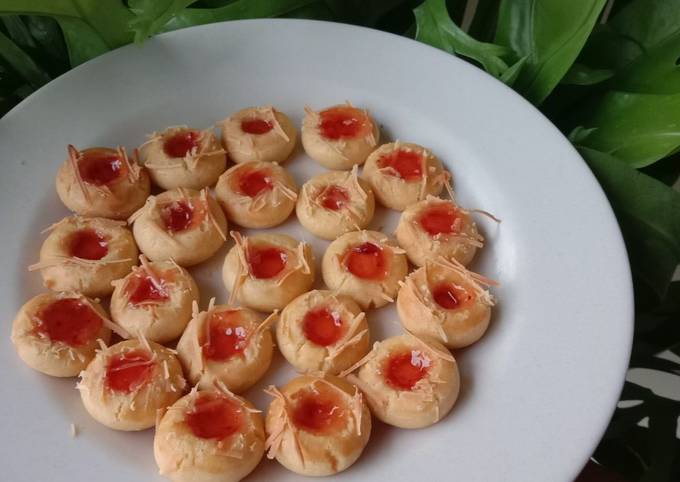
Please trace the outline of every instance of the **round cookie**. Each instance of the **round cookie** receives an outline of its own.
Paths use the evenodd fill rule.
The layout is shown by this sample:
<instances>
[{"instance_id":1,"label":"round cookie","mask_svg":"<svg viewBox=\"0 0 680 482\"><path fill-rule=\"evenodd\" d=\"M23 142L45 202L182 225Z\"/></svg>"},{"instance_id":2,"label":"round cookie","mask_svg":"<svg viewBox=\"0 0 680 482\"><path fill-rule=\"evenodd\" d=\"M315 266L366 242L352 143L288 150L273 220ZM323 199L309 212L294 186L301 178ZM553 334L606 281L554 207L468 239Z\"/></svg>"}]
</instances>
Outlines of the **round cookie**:
<instances>
[{"instance_id":1,"label":"round cookie","mask_svg":"<svg viewBox=\"0 0 680 482\"><path fill-rule=\"evenodd\" d=\"M172 259L181 266L192 266L208 259L220 249L226 240L227 221L219 205L208 193L207 188L200 191L180 188L149 197L145 206L133 215L129 221L133 223L133 233L141 252L153 261L168 260Z\"/></svg>"},{"instance_id":2,"label":"round cookie","mask_svg":"<svg viewBox=\"0 0 680 482\"><path fill-rule=\"evenodd\" d=\"M114 281L114 289L111 299L110 308L112 319L129 333L136 337L142 336L152 341L162 344L178 338L184 330L192 316L192 304L199 301L199 289L190 273L171 261L147 262L145 256L140 256L141 266L135 269L124 278Z\"/></svg>"},{"instance_id":3,"label":"round cookie","mask_svg":"<svg viewBox=\"0 0 680 482\"><path fill-rule=\"evenodd\" d=\"M295 207L298 189L294 180L286 170L275 163L267 162L248 162L234 166L225 172L219 179L215 189L215 194L229 220L241 226L249 228L266 228L275 226L285 221L289 216Z\"/></svg>"},{"instance_id":4,"label":"round cookie","mask_svg":"<svg viewBox=\"0 0 680 482\"><path fill-rule=\"evenodd\" d=\"M275 459L289 470L305 476L322 476L335 474L346 470L358 459L369 440L371 429L371 415L360 391L344 379L328 376L323 378L304 375L293 379L280 389L272 386L266 391L274 397L267 411L265 422L267 456Z\"/></svg>"},{"instance_id":5,"label":"round cookie","mask_svg":"<svg viewBox=\"0 0 680 482\"><path fill-rule=\"evenodd\" d=\"M454 259L464 265L470 264L478 248L483 247L484 238L478 233L476 225L469 212L457 206L454 202L429 196L424 200L409 206L401 215L395 234L400 245L405 251L411 262L417 266L423 266L427 260L442 257L448 259Z\"/></svg>"},{"instance_id":6,"label":"round cookie","mask_svg":"<svg viewBox=\"0 0 680 482\"><path fill-rule=\"evenodd\" d=\"M297 132L290 119L283 113L270 106L244 108L221 122L223 144L233 162L240 163L255 161L284 163L296 147Z\"/></svg>"},{"instance_id":7,"label":"round cookie","mask_svg":"<svg viewBox=\"0 0 680 482\"><path fill-rule=\"evenodd\" d=\"M185 126L170 127L159 133L155 132L151 134L146 142L139 147L140 160L149 173L152 181L162 189L168 190L180 187L198 189L214 185L226 168L227 159L225 150L221 147L212 129L200 130L192 129Z\"/></svg>"},{"instance_id":8,"label":"round cookie","mask_svg":"<svg viewBox=\"0 0 680 482\"><path fill-rule=\"evenodd\" d=\"M354 364L369 352L369 331L365 315L357 304L350 297L325 290L314 290L297 297L282 311L276 326L277 345L285 358L300 373L324 373L336 375Z\"/></svg>"},{"instance_id":9,"label":"round cookie","mask_svg":"<svg viewBox=\"0 0 680 482\"><path fill-rule=\"evenodd\" d=\"M293 299L311 288L315 278L315 263L311 248L307 243L300 242L289 236L282 234L260 234L243 238L238 232L231 232L237 244L228 253L223 264L223 279L225 286L230 293L230 300L237 300L240 304L259 311L268 312L283 308Z\"/></svg>"},{"instance_id":10,"label":"round cookie","mask_svg":"<svg viewBox=\"0 0 680 482\"><path fill-rule=\"evenodd\" d=\"M425 198L429 195L438 195L450 179L450 174L443 169L441 162L430 150L416 144L395 142L384 144L370 154L366 162L362 175L372 188L378 201L386 207L400 211Z\"/></svg>"},{"instance_id":11,"label":"round cookie","mask_svg":"<svg viewBox=\"0 0 680 482\"><path fill-rule=\"evenodd\" d=\"M104 309L96 302L74 292L48 292L33 297L22 306L13 321L11 338L19 356L28 366L44 374L59 377L75 377L93 360L99 339L105 344L109 342L111 334Z\"/></svg>"},{"instance_id":12,"label":"round cookie","mask_svg":"<svg viewBox=\"0 0 680 482\"><path fill-rule=\"evenodd\" d=\"M396 304L400 320L404 328L417 336L434 339L450 348L461 348L469 345L480 339L488 328L494 299L485 288L496 283L475 273L468 271L459 263L440 258L426 264L409 275L399 291Z\"/></svg>"},{"instance_id":13,"label":"round cookie","mask_svg":"<svg viewBox=\"0 0 680 482\"><path fill-rule=\"evenodd\" d=\"M350 171L334 171L323 173L312 178L304 184L296 205L297 218L304 227L314 235L323 239L332 240L348 232L366 228L373 218L375 206L374 194L367 182L357 176L357 166Z\"/></svg>"},{"instance_id":14,"label":"round cookie","mask_svg":"<svg viewBox=\"0 0 680 482\"><path fill-rule=\"evenodd\" d=\"M128 274L136 263L138 251L132 234L124 222L100 218L89 218L78 216L72 216L63 219L47 229L51 232L41 246L39 263L29 266L29 271L40 270L44 286L55 291L76 291L90 297L100 297L109 295L113 290L111 282Z\"/></svg>"},{"instance_id":15,"label":"round cookie","mask_svg":"<svg viewBox=\"0 0 680 482\"><path fill-rule=\"evenodd\" d=\"M210 308L206 311L195 314L179 341L177 347L178 354L190 382L205 390L214 386L216 382L222 383L231 391L238 393L245 391L258 381L267 371L272 360L273 346L270 325L274 315L265 319L260 315L246 308L220 305Z\"/></svg>"},{"instance_id":16,"label":"round cookie","mask_svg":"<svg viewBox=\"0 0 680 482\"><path fill-rule=\"evenodd\" d=\"M155 426L157 411L171 405L182 396L186 383L182 374L182 368L173 351L155 343L144 340L132 339L120 342L98 352L94 359L81 374L81 379L77 387L86 410L95 420L112 429L127 431L143 430Z\"/></svg>"},{"instance_id":17,"label":"round cookie","mask_svg":"<svg viewBox=\"0 0 680 482\"><path fill-rule=\"evenodd\" d=\"M175 482L238 482L249 474L259 463L264 453L264 443L265 439L262 416L250 402L225 390L192 391L168 408L157 427L154 438L154 455L160 474Z\"/></svg>"},{"instance_id":18,"label":"round cookie","mask_svg":"<svg viewBox=\"0 0 680 482\"><path fill-rule=\"evenodd\" d=\"M58 196L67 208L78 214L86 216L97 216L115 219L125 219L142 206L150 193L150 183L148 173L135 162L130 161L124 148L113 149L100 147L91 148L80 151L70 144L68 150L68 159L61 165L56 178L56 188Z\"/></svg>"},{"instance_id":19,"label":"round cookie","mask_svg":"<svg viewBox=\"0 0 680 482\"><path fill-rule=\"evenodd\" d=\"M333 106L317 112L305 107L306 114L303 120L302 131L302 142L307 155L328 169L349 169L354 165L363 164L368 156L378 144L380 133L378 125L369 114L367 110L361 110L348 103Z\"/></svg>"},{"instance_id":20,"label":"round cookie","mask_svg":"<svg viewBox=\"0 0 680 482\"><path fill-rule=\"evenodd\" d=\"M364 309L379 308L394 300L399 288L399 282L405 278L408 272L408 264L404 252L384 234L376 231L357 231L344 234L329 245L322 259L322 272L324 281L329 288L352 298Z\"/></svg>"},{"instance_id":21,"label":"round cookie","mask_svg":"<svg viewBox=\"0 0 680 482\"><path fill-rule=\"evenodd\" d=\"M426 342L408 334L392 337L375 343L371 352L359 363L360 367L357 375L351 374L346 378L361 388L374 415L385 423L402 428L422 428L432 425L446 416L453 406L458 396L460 383L458 369L455 360L445 347L432 340Z\"/></svg>"}]
</instances>

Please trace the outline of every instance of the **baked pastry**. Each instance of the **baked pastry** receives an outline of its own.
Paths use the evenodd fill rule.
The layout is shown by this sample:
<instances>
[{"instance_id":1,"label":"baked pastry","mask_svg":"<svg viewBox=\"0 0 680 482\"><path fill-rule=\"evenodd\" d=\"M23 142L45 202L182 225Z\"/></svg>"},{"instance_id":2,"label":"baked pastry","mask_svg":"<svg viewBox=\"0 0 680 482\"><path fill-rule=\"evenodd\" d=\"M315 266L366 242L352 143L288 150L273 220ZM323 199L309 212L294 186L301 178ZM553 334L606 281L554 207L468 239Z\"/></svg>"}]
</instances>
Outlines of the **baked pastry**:
<instances>
[{"instance_id":1,"label":"baked pastry","mask_svg":"<svg viewBox=\"0 0 680 482\"><path fill-rule=\"evenodd\" d=\"M408 272L408 264L404 251L383 233L375 231L356 231L344 234L331 243L324 254L322 262L322 271L324 282L329 288L352 298L364 309L377 308L393 302L399 288L399 282L405 278Z\"/></svg>"},{"instance_id":2,"label":"baked pastry","mask_svg":"<svg viewBox=\"0 0 680 482\"><path fill-rule=\"evenodd\" d=\"M298 372L338 374L355 363L369 352L369 331L365 315L357 304L350 297L325 290L314 290L297 297L282 311L276 327L277 344L282 354Z\"/></svg>"},{"instance_id":3,"label":"baked pastry","mask_svg":"<svg viewBox=\"0 0 680 482\"><path fill-rule=\"evenodd\" d=\"M274 458L289 470L305 476L322 476L335 474L347 469L359 458L370 437L371 427L371 415L359 389L346 381L337 377L328 376L323 378L304 375L293 379L280 389L271 386L265 391L274 397L267 412L265 421L267 457Z\"/></svg>"},{"instance_id":4,"label":"baked pastry","mask_svg":"<svg viewBox=\"0 0 680 482\"><path fill-rule=\"evenodd\" d=\"M367 110L361 110L348 103L333 106L317 112L305 107L306 114L303 120L302 129L302 143L307 155L329 169L349 169L354 165L363 164L368 156L378 144L380 133L377 123L373 120Z\"/></svg>"},{"instance_id":5,"label":"baked pastry","mask_svg":"<svg viewBox=\"0 0 680 482\"><path fill-rule=\"evenodd\" d=\"M142 338L123 341L109 347L103 347L84 371L80 373L81 379L77 387L86 410L95 420L113 429L127 431L134 431L146 429L155 425L157 410L167 408L182 396L186 383L182 373L182 368L173 351L155 343Z\"/></svg>"},{"instance_id":6,"label":"baked pastry","mask_svg":"<svg viewBox=\"0 0 680 482\"><path fill-rule=\"evenodd\" d=\"M148 171L152 181L162 189L168 190L180 187L198 189L214 185L226 168L226 152L220 145L212 129L200 130L192 129L185 126L170 127L159 133L155 132L151 134L146 142L139 147L139 153L141 162Z\"/></svg>"},{"instance_id":7,"label":"baked pastry","mask_svg":"<svg viewBox=\"0 0 680 482\"><path fill-rule=\"evenodd\" d=\"M124 148L120 147L116 149L97 147L80 151L70 144L68 150L68 159L61 165L56 178L56 188L58 196L67 208L78 214L86 216L98 216L115 219L125 219L142 206L150 193L150 183L148 173L135 162L130 160Z\"/></svg>"},{"instance_id":8,"label":"baked pastry","mask_svg":"<svg viewBox=\"0 0 680 482\"><path fill-rule=\"evenodd\" d=\"M136 337L144 337L158 343L165 343L180 337L192 316L192 304L199 302L199 289L190 273L172 261L164 261L148 262L142 254L140 258L141 266L135 269L124 278L114 281L114 289L111 299L110 308L112 319L129 333Z\"/></svg>"},{"instance_id":9,"label":"baked pastry","mask_svg":"<svg viewBox=\"0 0 680 482\"><path fill-rule=\"evenodd\" d=\"M315 262L311 248L306 242L300 242L289 236L282 234L260 234L244 238L237 232L232 231L231 235L236 243L226 256L223 267L223 279L225 286L230 293L230 303L236 300L243 305L259 311L268 312L285 307L293 299L311 288L315 278Z\"/></svg>"},{"instance_id":10,"label":"baked pastry","mask_svg":"<svg viewBox=\"0 0 680 482\"><path fill-rule=\"evenodd\" d=\"M250 309L225 305L209 306L207 311L195 313L187 328L178 342L177 351L188 378L192 384L204 389L212 388L216 382L222 383L230 390L236 393L245 391L258 381L267 371L272 359L273 345L270 327L275 315L265 318Z\"/></svg>"},{"instance_id":11,"label":"baked pastry","mask_svg":"<svg viewBox=\"0 0 680 482\"><path fill-rule=\"evenodd\" d=\"M131 232L123 221L116 221L103 218L89 218L78 216L72 216L63 219L48 228L49 234L41 246L39 263L29 266L29 271L40 270L44 286L55 291L76 291L91 297L100 297L109 295L113 290L111 282L128 274L137 261L138 251Z\"/></svg>"},{"instance_id":12,"label":"baked pastry","mask_svg":"<svg viewBox=\"0 0 680 482\"><path fill-rule=\"evenodd\" d=\"M216 196L229 220L246 228L266 228L275 226L285 221L294 209L298 189L294 180L286 170L275 163L267 162L248 162L234 166L225 172L219 179L215 189Z\"/></svg>"},{"instance_id":13,"label":"baked pastry","mask_svg":"<svg viewBox=\"0 0 680 482\"><path fill-rule=\"evenodd\" d=\"M160 474L175 482L238 482L249 474L259 463L264 453L264 443L265 439L262 416L249 401L235 395L223 388L201 391L193 390L167 409L156 429L154 440L154 455Z\"/></svg>"},{"instance_id":14,"label":"baked pastry","mask_svg":"<svg viewBox=\"0 0 680 482\"><path fill-rule=\"evenodd\" d=\"M19 356L31 368L48 375L60 377L73 377L86 367L94 357L100 339L104 344L109 342L111 331L106 319L106 314L100 304L75 292L47 292L34 297L23 305L14 319L11 338Z\"/></svg>"},{"instance_id":15,"label":"baked pastry","mask_svg":"<svg viewBox=\"0 0 680 482\"><path fill-rule=\"evenodd\" d=\"M192 266L208 259L226 242L227 221L219 205L208 193L207 188L200 191L178 188L173 190L164 192L156 196L150 196L145 205L130 218L129 222L133 223L133 234L141 252L153 261L168 260L172 259L181 266Z\"/></svg>"},{"instance_id":16,"label":"baked pastry","mask_svg":"<svg viewBox=\"0 0 680 482\"><path fill-rule=\"evenodd\" d=\"M314 235L323 239L332 240L347 232L366 228L373 218L375 205L374 195L369 185L357 176L357 166L350 171L334 171L323 173L312 178L303 185L296 206L297 217L301 224Z\"/></svg>"},{"instance_id":17,"label":"baked pastry","mask_svg":"<svg viewBox=\"0 0 680 482\"><path fill-rule=\"evenodd\" d=\"M432 425L446 416L455 403L459 392L459 372L454 358L443 345L433 340L425 341L408 334L392 337L375 343L371 352L357 364L360 368L357 374L347 374L347 379L358 386L363 392L373 414L385 423L402 428L420 428Z\"/></svg>"},{"instance_id":18,"label":"baked pastry","mask_svg":"<svg viewBox=\"0 0 680 482\"><path fill-rule=\"evenodd\" d=\"M388 144L384 144L370 154L366 162L363 172L364 179L370 184L378 201L386 207L400 211L421 200L425 199L427 195L438 195L451 179L449 173L443 169L441 162L430 150L416 144L394 142Z\"/></svg>"},{"instance_id":19,"label":"baked pastry","mask_svg":"<svg viewBox=\"0 0 680 482\"><path fill-rule=\"evenodd\" d=\"M290 119L283 113L270 106L244 108L221 122L223 144L227 150L230 158L236 163L241 163L254 161L273 162L282 163L287 160L295 148L297 137L297 132Z\"/></svg>"},{"instance_id":20,"label":"baked pastry","mask_svg":"<svg viewBox=\"0 0 680 482\"><path fill-rule=\"evenodd\" d=\"M469 211L462 209L452 201L428 196L426 199L410 206L402 213L395 234L400 245L405 251L410 261L417 266L423 266L427 260L442 257L449 259L454 259L464 265L470 264L478 248L483 247L484 238L480 235Z\"/></svg>"},{"instance_id":21,"label":"baked pastry","mask_svg":"<svg viewBox=\"0 0 680 482\"><path fill-rule=\"evenodd\" d=\"M401 323L405 329L419 337L428 337L436 340L450 348L461 348L469 345L480 339L488 327L494 300L486 287L498 284L494 281L467 270L458 261L439 258L426 264L408 276L399 291L397 301L397 309Z\"/></svg>"}]
</instances>

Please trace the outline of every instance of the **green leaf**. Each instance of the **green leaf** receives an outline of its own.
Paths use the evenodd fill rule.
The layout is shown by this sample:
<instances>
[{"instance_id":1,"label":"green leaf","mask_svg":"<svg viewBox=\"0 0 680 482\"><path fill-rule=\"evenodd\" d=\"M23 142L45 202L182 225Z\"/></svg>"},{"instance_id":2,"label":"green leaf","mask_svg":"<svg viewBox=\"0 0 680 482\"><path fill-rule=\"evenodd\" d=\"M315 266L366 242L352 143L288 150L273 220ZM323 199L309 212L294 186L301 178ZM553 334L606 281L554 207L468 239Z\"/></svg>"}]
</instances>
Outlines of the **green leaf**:
<instances>
[{"instance_id":1,"label":"green leaf","mask_svg":"<svg viewBox=\"0 0 680 482\"><path fill-rule=\"evenodd\" d=\"M274 2L270 0L237 0L223 7L211 9L195 8L185 8L172 17L163 27L163 31L169 31L196 25L200 25L223 21L253 18L265 18L283 16L297 9L302 8L315 2L315 0L281 0Z\"/></svg>"},{"instance_id":2,"label":"green leaf","mask_svg":"<svg viewBox=\"0 0 680 482\"><path fill-rule=\"evenodd\" d=\"M109 47L99 34L85 22L79 19L71 17L57 17L57 21L62 29L72 67L79 65L89 60L109 51Z\"/></svg>"},{"instance_id":3,"label":"green leaf","mask_svg":"<svg viewBox=\"0 0 680 482\"><path fill-rule=\"evenodd\" d=\"M68 53L62 31L55 19L47 17L31 16L26 16L23 19L36 45L36 49L33 53L43 67L49 70L51 76L55 77L66 71L70 68Z\"/></svg>"},{"instance_id":4,"label":"green leaf","mask_svg":"<svg viewBox=\"0 0 680 482\"><path fill-rule=\"evenodd\" d=\"M0 56L29 83L34 90L48 82L50 78L46 72L34 62L34 60L6 36L0 31Z\"/></svg>"},{"instance_id":5,"label":"green leaf","mask_svg":"<svg viewBox=\"0 0 680 482\"><path fill-rule=\"evenodd\" d=\"M594 69L579 63L574 63L570 68L561 81L562 84L581 85L581 86L597 84L612 77L614 75L614 71L610 69Z\"/></svg>"},{"instance_id":6,"label":"green leaf","mask_svg":"<svg viewBox=\"0 0 680 482\"><path fill-rule=\"evenodd\" d=\"M655 396L648 405L649 413L649 443L650 461L649 468L639 482L660 482L674 480L672 473L673 464L680 456L676 434L677 425L680 414L680 403Z\"/></svg>"},{"instance_id":7,"label":"green leaf","mask_svg":"<svg viewBox=\"0 0 680 482\"><path fill-rule=\"evenodd\" d=\"M507 56L511 53L510 49L499 45L477 41L461 30L450 18L444 0L427 0L414 10L417 26L416 39L450 53L461 55L479 62L487 72L496 77L501 77L509 67L502 57Z\"/></svg>"},{"instance_id":8,"label":"green leaf","mask_svg":"<svg viewBox=\"0 0 680 482\"><path fill-rule=\"evenodd\" d=\"M608 153L635 167L645 167L675 152L680 146L680 94L641 94L622 92L609 92L602 99L583 126L587 128L595 128L580 145Z\"/></svg>"},{"instance_id":9,"label":"green leaf","mask_svg":"<svg viewBox=\"0 0 680 482\"><path fill-rule=\"evenodd\" d=\"M588 64L617 70L617 76L612 85L617 89L631 92L665 94L680 93L680 70L676 62L680 56L680 0L635 0L628 3L595 34L584 51L584 61Z\"/></svg>"},{"instance_id":10,"label":"green leaf","mask_svg":"<svg viewBox=\"0 0 680 482\"><path fill-rule=\"evenodd\" d=\"M338 21L360 25L374 27L381 18L389 12L402 5L408 3L408 0L325 0L323 3L331 10Z\"/></svg>"},{"instance_id":11,"label":"green leaf","mask_svg":"<svg viewBox=\"0 0 680 482\"><path fill-rule=\"evenodd\" d=\"M680 192L634 169L608 154L582 146L579 150L584 157L606 193L615 212L624 237L633 271L652 287L661 299L665 295L677 264L680 260Z\"/></svg>"},{"instance_id":12,"label":"green leaf","mask_svg":"<svg viewBox=\"0 0 680 482\"><path fill-rule=\"evenodd\" d=\"M110 49L130 43L133 39L133 35L128 26L132 18L132 14L122 0L0 0L0 15L12 14L50 16L58 20L65 18L73 20L79 20L84 23L99 36L101 40ZM76 47L69 45L69 51Z\"/></svg>"},{"instance_id":13,"label":"green leaf","mask_svg":"<svg viewBox=\"0 0 680 482\"><path fill-rule=\"evenodd\" d=\"M527 61L528 57L523 57L516 62L512 65L501 75L500 80L509 86L513 86L521 72L522 69Z\"/></svg>"},{"instance_id":14,"label":"green leaf","mask_svg":"<svg viewBox=\"0 0 680 482\"><path fill-rule=\"evenodd\" d=\"M134 2L130 5L131 11L136 15L129 23L131 29L134 33L134 42L139 43L161 31L164 25L175 15L190 5L196 2L196 0L144 0Z\"/></svg>"},{"instance_id":15,"label":"green leaf","mask_svg":"<svg viewBox=\"0 0 680 482\"><path fill-rule=\"evenodd\" d=\"M518 58L528 56L528 60L513 87L534 104L539 104L546 98L568 71L584 45L604 5L607 0L503 0L500 7L496 43L508 46L514 51Z\"/></svg>"}]
</instances>

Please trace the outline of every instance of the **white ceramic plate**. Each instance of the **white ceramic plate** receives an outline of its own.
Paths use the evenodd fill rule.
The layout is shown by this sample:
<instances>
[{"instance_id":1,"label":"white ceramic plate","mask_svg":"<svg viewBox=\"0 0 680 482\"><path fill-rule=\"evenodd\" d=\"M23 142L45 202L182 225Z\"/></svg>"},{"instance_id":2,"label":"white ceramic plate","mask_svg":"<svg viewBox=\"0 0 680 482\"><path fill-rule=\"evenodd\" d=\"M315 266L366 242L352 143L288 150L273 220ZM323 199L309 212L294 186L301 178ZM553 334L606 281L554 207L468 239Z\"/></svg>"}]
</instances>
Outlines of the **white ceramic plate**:
<instances>
[{"instance_id":1,"label":"white ceramic plate","mask_svg":"<svg viewBox=\"0 0 680 482\"><path fill-rule=\"evenodd\" d=\"M391 481L439 480L484 481L569 481L577 474L601 436L617 400L628 359L632 332L632 294L629 268L620 233L604 194L580 157L554 127L522 98L478 69L443 52L400 37L344 25L306 21L266 20L226 23L179 31L110 53L69 72L30 97L0 122L0 205L2 233L0 299L4 328L0 343L2 388L0 468L3 480L106 481L148 481L157 473L152 454L152 431L131 434L111 431L89 419L71 380L52 379L32 371L19 360L9 340L11 319L22 303L42 290L38 273L27 273L26 267L37 259L42 229L67 214L53 190L55 172L65 156L65 144L138 146L149 132L180 123L203 128L243 107L271 103L300 123L305 104L318 108L347 100L369 108L382 125L385 137L429 145L454 173L459 201L465 206L486 209L502 219L502 225L477 218L489 243L472 267L501 282L491 328L480 344L456 353L462 372L462 394L452 413L437 426L417 431L398 430L376 423L370 443L358 463L336 480ZM193 270L203 289L203 303L211 296L227 301L218 273L226 248L213 260ZM380 338L401 331L392 307L369 313L373 336ZM262 385L247 394L263 410L269 400L258 388L283 381L294 374L279 356ZM300 184L321 169L299 150L288 166ZM299 480L274 462L264 460L250 480ZM279 229L313 242L318 262L327 243L317 241L292 220ZM382 210L372 225L391 233L399 216ZM71 422L81 429L77 439L68 435Z\"/></svg>"}]
</instances>

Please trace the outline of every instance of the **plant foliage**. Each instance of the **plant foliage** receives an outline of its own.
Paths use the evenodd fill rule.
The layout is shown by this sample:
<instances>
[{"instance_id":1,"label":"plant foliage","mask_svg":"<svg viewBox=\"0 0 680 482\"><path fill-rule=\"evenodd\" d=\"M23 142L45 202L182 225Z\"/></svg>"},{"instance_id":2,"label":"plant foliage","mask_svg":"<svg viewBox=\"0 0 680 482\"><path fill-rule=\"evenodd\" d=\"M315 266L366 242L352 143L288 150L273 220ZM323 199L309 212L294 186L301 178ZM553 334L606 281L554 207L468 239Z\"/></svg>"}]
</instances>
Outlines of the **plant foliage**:
<instances>
[{"instance_id":1,"label":"plant foliage","mask_svg":"<svg viewBox=\"0 0 680 482\"><path fill-rule=\"evenodd\" d=\"M660 370L680 384L680 364L668 358L670 354L680 355L680 284L672 278L680 258L680 193L674 188L680 169L680 85L680 0L397 0L0 0L0 115L34 91L72 67L125 44L141 41L160 33L196 25L247 18L292 17L331 20L377 28L410 37L468 60L506 83L538 107L571 139L604 188L621 225L634 275L637 307L636 334L630 367ZM619 406L594 457L599 464L618 472L625 480L646 482L680 480L680 441L675 437L680 402L627 381L620 400L636 402Z\"/></svg>"}]
</instances>

